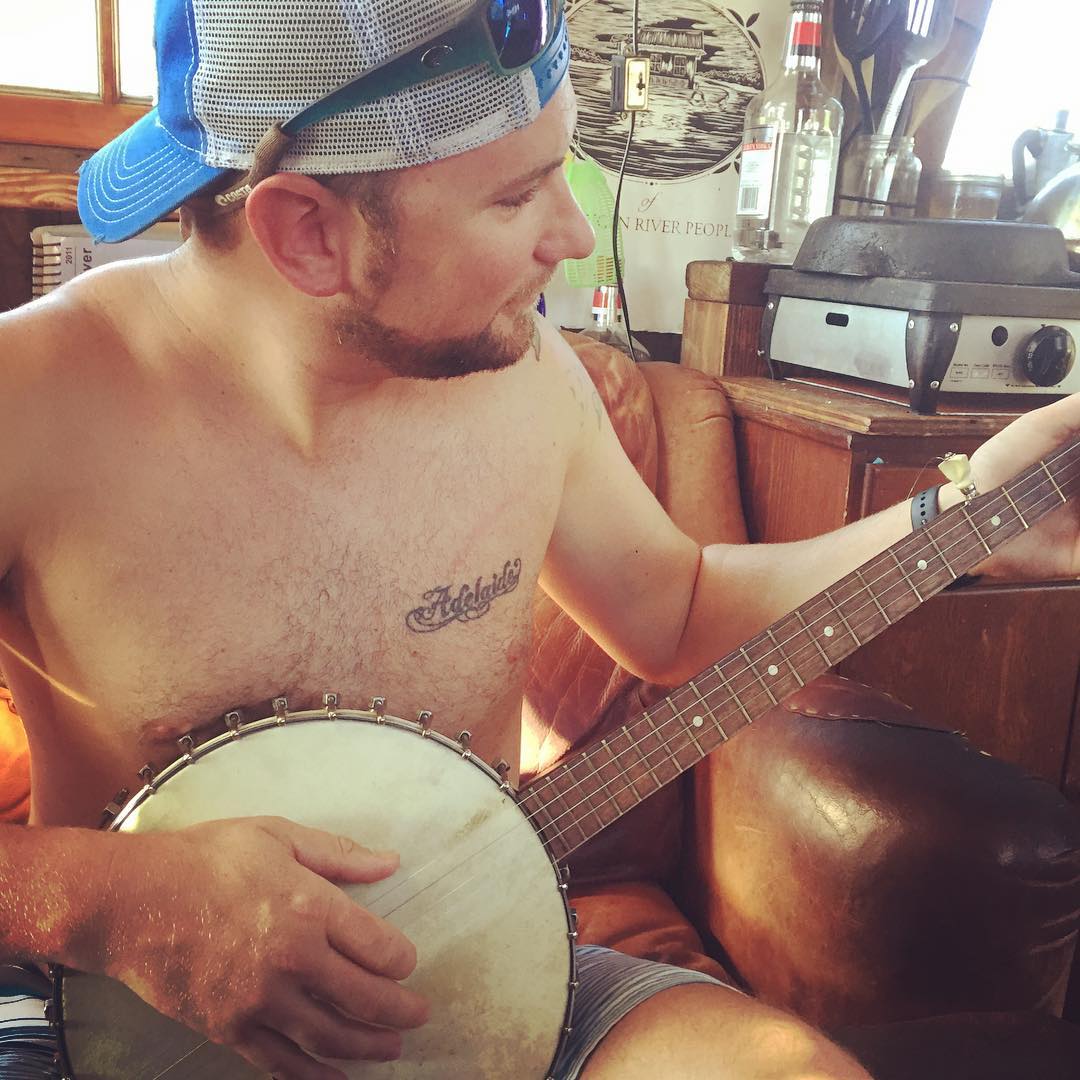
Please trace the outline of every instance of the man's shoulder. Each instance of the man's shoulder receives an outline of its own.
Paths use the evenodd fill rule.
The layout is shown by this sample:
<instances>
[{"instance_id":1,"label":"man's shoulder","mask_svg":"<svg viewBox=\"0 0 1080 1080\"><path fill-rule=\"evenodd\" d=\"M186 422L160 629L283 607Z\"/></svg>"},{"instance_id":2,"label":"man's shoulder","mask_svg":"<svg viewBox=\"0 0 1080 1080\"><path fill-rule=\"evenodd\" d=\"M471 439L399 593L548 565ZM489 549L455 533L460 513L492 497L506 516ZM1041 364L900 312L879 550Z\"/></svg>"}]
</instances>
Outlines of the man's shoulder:
<instances>
[{"instance_id":1,"label":"man's shoulder","mask_svg":"<svg viewBox=\"0 0 1080 1080\"><path fill-rule=\"evenodd\" d=\"M28 389L62 376L65 371L77 370L81 358L99 347L109 332L92 291L74 281L55 292L0 315L0 366L6 391L14 392L21 387Z\"/></svg>"}]
</instances>

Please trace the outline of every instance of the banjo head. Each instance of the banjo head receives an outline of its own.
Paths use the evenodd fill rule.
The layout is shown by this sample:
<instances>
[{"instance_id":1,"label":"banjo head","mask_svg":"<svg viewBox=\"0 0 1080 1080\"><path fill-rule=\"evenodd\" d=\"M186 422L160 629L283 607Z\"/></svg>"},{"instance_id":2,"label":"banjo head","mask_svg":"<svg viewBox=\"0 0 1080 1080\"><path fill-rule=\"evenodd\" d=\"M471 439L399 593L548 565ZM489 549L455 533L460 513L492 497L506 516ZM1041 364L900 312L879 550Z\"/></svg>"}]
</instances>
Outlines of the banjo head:
<instances>
[{"instance_id":1,"label":"banjo head","mask_svg":"<svg viewBox=\"0 0 1080 1080\"><path fill-rule=\"evenodd\" d=\"M403 1057L395 1062L335 1062L350 1078L455 1080L483 1076L545 1077L567 1025L573 976L571 921L558 871L524 813L496 775L456 743L404 720L340 710L299 713L249 724L204 744L167 768L130 801L112 826L121 831L167 830L224 818L273 815L349 837L364 845L401 852L400 869L386 881L342 887L349 897L402 930L417 947L418 967L404 984L429 997L431 1018L422 1028L403 1033ZM156 1012L123 984L106 977L64 971L57 978L58 1025L67 1074L75 1080L129 1080L167 1076L169 1080L256 1080L265 1076L234 1054Z\"/></svg>"}]
</instances>

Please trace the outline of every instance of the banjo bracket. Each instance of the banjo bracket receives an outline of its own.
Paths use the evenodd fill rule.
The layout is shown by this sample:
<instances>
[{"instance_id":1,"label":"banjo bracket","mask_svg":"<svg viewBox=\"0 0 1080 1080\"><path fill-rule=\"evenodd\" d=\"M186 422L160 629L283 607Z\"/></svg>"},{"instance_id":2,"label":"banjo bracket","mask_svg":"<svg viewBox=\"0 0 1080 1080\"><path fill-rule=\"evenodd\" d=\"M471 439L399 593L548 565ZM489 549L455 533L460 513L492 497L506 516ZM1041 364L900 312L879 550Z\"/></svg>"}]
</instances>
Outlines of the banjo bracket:
<instances>
[{"instance_id":1,"label":"banjo bracket","mask_svg":"<svg viewBox=\"0 0 1080 1080\"><path fill-rule=\"evenodd\" d=\"M156 772L152 763L146 763L139 769L138 774L150 791L154 793L157 789Z\"/></svg>"},{"instance_id":2,"label":"banjo bracket","mask_svg":"<svg viewBox=\"0 0 1080 1080\"><path fill-rule=\"evenodd\" d=\"M115 818L128 798L130 793L127 788L122 788L105 807L102 812L99 824L99 829L104 829L108 827Z\"/></svg>"},{"instance_id":3,"label":"banjo bracket","mask_svg":"<svg viewBox=\"0 0 1080 1080\"><path fill-rule=\"evenodd\" d=\"M465 730L458 735L457 740L461 748L462 756L466 759L471 759L473 755L471 748L471 733Z\"/></svg>"},{"instance_id":4,"label":"banjo bracket","mask_svg":"<svg viewBox=\"0 0 1080 1080\"><path fill-rule=\"evenodd\" d=\"M193 753L195 746L193 738L190 734L185 734L177 740L180 751L185 764L189 764L194 760Z\"/></svg>"},{"instance_id":5,"label":"banjo bracket","mask_svg":"<svg viewBox=\"0 0 1080 1080\"><path fill-rule=\"evenodd\" d=\"M323 694L323 704L329 719L334 720L338 719L338 710L340 703L339 694L332 692L327 692Z\"/></svg>"},{"instance_id":6,"label":"banjo bracket","mask_svg":"<svg viewBox=\"0 0 1080 1080\"><path fill-rule=\"evenodd\" d=\"M377 696L371 699L370 711L375 715L377 722L381 724L385 722L385 717L386 699L383 697Z\"/></svg>"}]
</instances>

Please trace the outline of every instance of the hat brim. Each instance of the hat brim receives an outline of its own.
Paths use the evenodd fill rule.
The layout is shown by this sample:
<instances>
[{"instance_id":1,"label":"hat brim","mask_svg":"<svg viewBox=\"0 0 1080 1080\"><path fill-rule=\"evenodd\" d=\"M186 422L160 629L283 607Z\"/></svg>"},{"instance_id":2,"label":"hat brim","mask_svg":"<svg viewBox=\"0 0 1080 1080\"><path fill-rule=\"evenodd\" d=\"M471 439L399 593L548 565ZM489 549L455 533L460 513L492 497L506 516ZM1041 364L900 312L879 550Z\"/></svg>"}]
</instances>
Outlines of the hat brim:
<instances>
[{"instance_id":1,"label":"hat brim","mask_svg":"<svg viewBox=\"0 0 1080 1080\"><path fill-rule=\"evenodd\" d=\"M199 150L183 145L162 127L155 108L86 161L80 169L78 188L78 209L82 222L97 242L117 242L130 238L148 227L208 184L225 174L229 170L204 164Z\"/></svg>"}]
</instances>

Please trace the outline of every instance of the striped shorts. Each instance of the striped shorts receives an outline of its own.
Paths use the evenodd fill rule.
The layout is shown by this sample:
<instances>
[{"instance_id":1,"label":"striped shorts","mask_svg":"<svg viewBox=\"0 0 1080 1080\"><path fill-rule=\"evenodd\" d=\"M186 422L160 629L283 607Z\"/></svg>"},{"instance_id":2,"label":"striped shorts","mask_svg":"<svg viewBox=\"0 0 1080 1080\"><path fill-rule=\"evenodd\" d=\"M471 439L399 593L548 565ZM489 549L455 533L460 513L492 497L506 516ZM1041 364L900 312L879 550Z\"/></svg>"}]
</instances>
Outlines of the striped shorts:
<instances>
[{"instance_id":1,"label":"striped shorts","mask_svg":"<svg viewBox=\"0 0 1080 1080\"><path fill-rule=\"evenodd\" d=\"M577 1080L590 1055L612 1028L636 1006L662 991L676 986L700 983L733 988L704 973L629 956L603 947L585 945L578 948L576 952L578 989L575 996L571 1022L571 1032L561 1049L552 1069L553 1080Z\"/></svg>"},{"instance_id":2,"label":"striped shorts","mask_svg":"<svg viewBox=\"0 0 1080 1080\"><path fill-rule=\"evenodd\" d=\"M551 1071L556 1080L577 1080L589 1056L613 1026L636 1006L661 991L675 986L699 983L725 986L704 973L631 957L599 946L580 946L577 951L577 977L579 985L575 998L570 1033ZM0 1079L5 1080L58 1080L59 1075L54 1066L55 1038L43 1016L44 1001L25 994L6 994L0 986Z\"/></svg>"},{"instance_id":3,"label":"striped shorts","mask_svg":"<svg viewBox=\"0 0 1080 1080\"><path fill-rule=\"evenodd\" d=\"M4 1080L54 1080L59 1075L54 1067L55 1037L44 1017L44 1002L41 998L17 989L0 985L0 1077Z\"/></svg>"}]
</instances>

